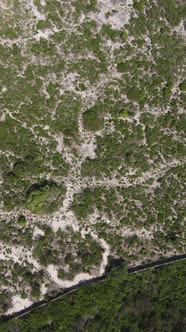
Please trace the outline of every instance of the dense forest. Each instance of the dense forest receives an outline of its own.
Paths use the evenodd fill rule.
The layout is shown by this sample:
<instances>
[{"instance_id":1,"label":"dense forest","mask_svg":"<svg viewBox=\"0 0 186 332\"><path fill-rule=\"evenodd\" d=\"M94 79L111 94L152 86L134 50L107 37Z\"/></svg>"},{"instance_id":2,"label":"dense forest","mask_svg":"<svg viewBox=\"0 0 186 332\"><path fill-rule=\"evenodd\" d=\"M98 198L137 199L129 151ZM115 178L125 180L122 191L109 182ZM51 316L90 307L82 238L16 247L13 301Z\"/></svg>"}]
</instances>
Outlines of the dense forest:
<instances>
[{"instance_id":1,"label":"dense forest","mask_svg":"<svg viewBox=\"0 0 186 332\"><path fill-rule=\"evenodd\" d=\"M126 264L111 268L107 275L106 279L102 282L82 286L75 292L45 306L34 310L21 318L14 319L4 322L0 321L0 332L58 332L62 331L67 332L74 332L78 331L87 332L116 332L120 331L125 332L182 332L186 330L186 297L184 293L186 286L186 265L184 261L132 274L128 274Z\"/></svg>"}]
</instances>

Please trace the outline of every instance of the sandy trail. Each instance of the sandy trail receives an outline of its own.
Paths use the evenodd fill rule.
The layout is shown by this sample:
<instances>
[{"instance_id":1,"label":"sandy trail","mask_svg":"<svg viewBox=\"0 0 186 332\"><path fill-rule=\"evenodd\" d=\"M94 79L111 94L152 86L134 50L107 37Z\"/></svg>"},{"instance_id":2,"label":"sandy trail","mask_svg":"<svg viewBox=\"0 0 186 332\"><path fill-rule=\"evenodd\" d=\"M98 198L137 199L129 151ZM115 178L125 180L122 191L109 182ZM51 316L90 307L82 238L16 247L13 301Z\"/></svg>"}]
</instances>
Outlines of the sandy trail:
<instances>
[{"instance_id":1,"label":"sandy trail","mask_svg":"<svg viewBox=\"0 0 186 332\"><path fill-rule=\"evenodd\" d=\"M28 3L33 14L36 18L38 20L44 20L46 19L45 15L39 12L36 5L34 4L34 0L28 0Z\"/></svg>"},{"instance_id":2,"label":"sandy trail","mask_svg":"<svg viewBox=\"0 0 186 332\"><path fill-rule=\"evenodd\" d=\"M63 288L67 288L77 284L82 281L87 280L100 276L105 272L105 268L107 265L108 261L108 257L110 253L110 247L106 242L105 240L101 239L99 239L97 235L93 233L89 232L94 239L99 242L104 250L102 257L102 261L98 272L94 274L82 273L77 274L74 278L73 280L62 280L58 278L57 272L57 268L55 265L51 264L47 267L47 272L49 273L51 280L52 280L58 285Z\"/></svg>"},{"instance_id":3,"label":"sandy trail","mask_svg":"<svg viewBox=\"0 0 186 332\"><path fill-rule=\"evenodd\" d=\"M32 253L33 252L29 251L24 247L19 245L20 246L7 246L7 243L6 245L1 243L0 259L1 260L12 260L16 263L22 264L21 263L24 261L28 262L29 264L33 264L34 268L34 269L32 270L37 271L41 269L41 267L37 260L33 258ZM8 253L7 251L8 248Z\"/></svg>"},{"instance_id":4,"label":"sandy trail","mask_svg":"<svg viewBox=\"0 0 186 332\"><path fill-rule=\"evenodd\" d=\"M67 288L75 285L82 281L89 280L95 277L101 276L104 272L108 262L108 257L110 253L110 247L103 239L99 239L96 234L91 233L92 237L101 244L104 250L101 264L97 273L92 274L84 273L80 273L76 275L74 279L70 281L68 280L62 280L58 278L58 267L52 264L48 265L46 271L50 277L50 281L56 283L58 287ZM0 260L12 259L16 262L20 262L21 258L27 259L28 262L33 264L36 269L40 270L41 267L36 260L32 258L27 256L24 252L24 248L20 247L18 249L12 248L12 253L8 254L0 254ZM12 295L12 308L7 311L6 314L10 314L15 313L24 309L33 304L33 300L28 298L29 299L24 299L17 295ZM42 284L41 291L42 296L47 293L47 287Z\"/></svg>"},{"instance_id":5,"label":"sandy trail","mask_svg":"<svg viewBox=\"0 0 186 332\"><path fill-rule=\"evenodd\" d=\"M92 13L91 12L90 18L94 20L96 20L98 27L99 25L99 29L101 28L103 24L109 24L111 25L113 29L120 30L119 29L123 28L124 24L128 23L131 16L131 15L133 0L125 0L124 4L123 1L117 1L113 0L107 1L101 0L97 0L97 4L98 12ZM117 15L111 14L114 11L117 11ZM107 16L108 12L110 15Z\"/></svg>"}]
</instances>

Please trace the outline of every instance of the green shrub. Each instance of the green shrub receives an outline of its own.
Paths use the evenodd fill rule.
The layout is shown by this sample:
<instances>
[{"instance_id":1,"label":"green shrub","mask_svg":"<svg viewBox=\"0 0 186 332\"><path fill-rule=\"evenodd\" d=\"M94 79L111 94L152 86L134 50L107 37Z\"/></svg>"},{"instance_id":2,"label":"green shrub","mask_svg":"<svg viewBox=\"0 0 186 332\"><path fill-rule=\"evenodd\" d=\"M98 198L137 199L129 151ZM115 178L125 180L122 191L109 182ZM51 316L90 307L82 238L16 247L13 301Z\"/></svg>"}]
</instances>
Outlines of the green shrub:
<instances>
[{"instance_id":1,"label":"green shrub","mask_svg":"<svg viewBox=\"0 0 186 332\"><path fill-rule=\"evenodd\" d=\"M141 88L133 87L132 88L128 90L127 95L129 99L137 101L142 102L145 100L146 96L145 91L140 89Z\"/></svg>"},{"instance_id":2,"label":"green shrub","mask_svg":"<svg viewBox=\"0 0 186 332\"><path fill-rule=\"evenodd\" d=\"M85 129L92 131L98 131L103 129L104 127L104 119L103 112L101 106L101 104L97 104L83 113L83 120Z\"/></svg>"},{"instance_id":3,"label":"green shrub","mask_svg":"<svg viewBox=\"0 0 186 332\"><path fill-rule=\"evenodd\" d=\"M24 216L22 214L18 219L18 225L22 227L24 227L26 224L26 220Z\"/></svg>"},{"instance_id":4,"label":"green shrub","mask_svg":"<svg viewBox=\"0 0 186 332\"><path fill-rule=\"evenodd\" d=\"M44 29L48 27L48 22L44 20L41 20L37 23L36 28L39 29Z\"/></svg>"},{"instance_id":5,"label":"green shrub","mask_svg":"<svg viewBox=\"0 0 186 332\"><path fill-rule=\"evenodd\" d=\"M31 296L37 299L37 301L40 297L40 287L39 283L35 282L32 284L32 287Z\"/></svg>"},{"instance_id":6,"label":"green shrub","mask_svg":"<svg viewBox=\"0 0 186 332\"><path fill-rule=\"evenodd\" d=\"M120 31L119 31L112 29L112 28L109 24L105 25L107 24L103 24L101 32L107 36L112 40L114 40L120 35Z\"/></svg>"},{"instance_id":7,"label":"green shrub","mask_svg":"<svg viewBox=\"0 0 186 332\"><path fill-rule=\"evenodd\" d=\"M36 184L31 187L28 192L26 203L27 208L31 210L33 213L37 214L50 213L54 212L57 208L61 200L64 193L64 188L60 187L53 183L44 182L40 184Z\"/></svg>"},{"instance_id":8,"label":"green shrub","mask_svg":"<svg viewBox=\"0 0 186 332\"><path fill-rule=\"evenodd\" d=\"M55 54L55 50L54 45L52 42L48 42L46 39L42 38L41 38L39 42L35 43L32 44L31 48L31 52L32 52L37 55L41 54L44 55L51 56Z\"/></svg>"},{"instance_id":9,"label":"green shrub","mask_svg":"<svg viewBox=\"0 0 186 332\"><path fill-rule=\"evenodd\" d=\"M121 62L117 64L117 70L120 72L125 72L130 70L129 64L127 62L123 63L125 62Z\"/></svg>"},{"instance_id":10,"label":"green shrub","mask_svg":"<svg viewBox=\"0 0 186 332\"><path fill-rule=\"evenodd\" d=\"M163 7L165 11L165 15L169 23L173 26L177 26L184 17L186 10L185 4L181 4L176 0L169 0L168 2L163 0L158 0L158 1L162 7Z\"/></svg>"},{"instance_id":11,"label":"green shrub","mask_svg":"<svg viewBox=\"0 0 186 332\"><path fill-rule=\"evenodd\" d=\"M11 308L12 305L11 296L10 292L9 292L5 290L1 292L0 295L0 313L4 314L9 308Z\"/></svg>"},{"instance_id":12,"label":"green shrub","mask_svg":"<svg viewBox=\"0 0 186 332\"><path fill-rule=\"evenodd\" d=\"M18 36L15 30L8 28L10 29L2 30L0 32L0 38L1 36L5 38L16 39L18 38Z\"/></svg>"},{"instance_id":13,"label":"green shrub","mask_svg":"<svg viewBox=\"0 0 186 332\"><path fill-rule=\"evenodd\" d=\"M144 6L146 1L144 0L139 1L135 0L133 4L134 9L135 9L139 12L143 12Z\"/></svg>"},{"instance_id":14,"label":"green shrub","mask_svg":"<svg viewBox=\"0 0 186 332\"><path fill-rule=\"evenodd\" d=\"M186 81L183 81L179 86L180 90L182 91L186 91Z\"/></svg>"}]
</instances>

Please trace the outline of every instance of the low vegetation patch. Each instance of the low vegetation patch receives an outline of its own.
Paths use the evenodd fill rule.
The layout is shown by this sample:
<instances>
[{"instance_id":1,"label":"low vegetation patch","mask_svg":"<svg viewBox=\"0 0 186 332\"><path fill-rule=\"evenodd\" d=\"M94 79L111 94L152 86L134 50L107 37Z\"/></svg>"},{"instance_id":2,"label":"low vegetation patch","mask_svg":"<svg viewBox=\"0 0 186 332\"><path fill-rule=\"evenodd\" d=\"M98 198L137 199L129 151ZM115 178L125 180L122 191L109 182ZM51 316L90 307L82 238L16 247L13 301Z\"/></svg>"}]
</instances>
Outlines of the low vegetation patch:
<instances>
[{"instance_id":1,"label":"low vegetation patch","mask_svg":"<svg viewBox=\"0 0 186 332\"><path fill-rule=\"evenodd\" d=\"M60 203L62 198L62 194L64 194L64 190L63 188L58 186L54 183L47 182L43 182L43 183L33 185L29 190L27 197L26 204L27 208L31 210L32 212L36 214L51 213L55 211Z\"/></svg>"}]
</instances>

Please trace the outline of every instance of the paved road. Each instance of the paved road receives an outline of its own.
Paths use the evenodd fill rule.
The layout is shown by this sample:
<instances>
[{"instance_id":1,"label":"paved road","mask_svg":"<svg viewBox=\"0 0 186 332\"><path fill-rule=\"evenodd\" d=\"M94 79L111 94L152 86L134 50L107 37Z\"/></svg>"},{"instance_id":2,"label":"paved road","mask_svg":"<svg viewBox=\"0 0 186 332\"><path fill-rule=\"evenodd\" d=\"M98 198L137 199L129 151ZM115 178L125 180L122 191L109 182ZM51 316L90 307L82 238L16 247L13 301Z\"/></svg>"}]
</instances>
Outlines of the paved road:
<instances>
[{"instance_id":1,"label":"paved road","mask_svg":"<svg viewBox=\"0 0 186 332\"><path fill-rule=\"evenodd\" d=\"M169 257L169 258L157 261L151 263L138 266L131 268L128 269L128 274L140 272L148 269L162 267L160 266L171 264L177 261L184 260L186 259L186 254L181 254L183 255L172 256L174 257Z\"/></svg>"},{"instance_id":2,"label":"paved road","mask_svg":"<svg viewBox=\"0 0 186 332\"><path fill-rule=\"evenodd\" d=\"M35 303L31 306L19 312L6 316L2 316L0 320L4 321L21 317L29 313L35 309L46 305L50 302L53 302L69 294L77 291L80 286L85 285L102 282L106 279L106 273L105 275L85 281L81 282L80 283L62 291L62 292L57 294L56 296L52 297L45 301L42 301ZM129 274L138 273L149 269L156 268L166 265L174 263L178 261L185 260L186 258L186 254L183 254L160 260L147 264L136 266L137 267L128 268L128 272Z\"/></svg>"}]
</instances>

